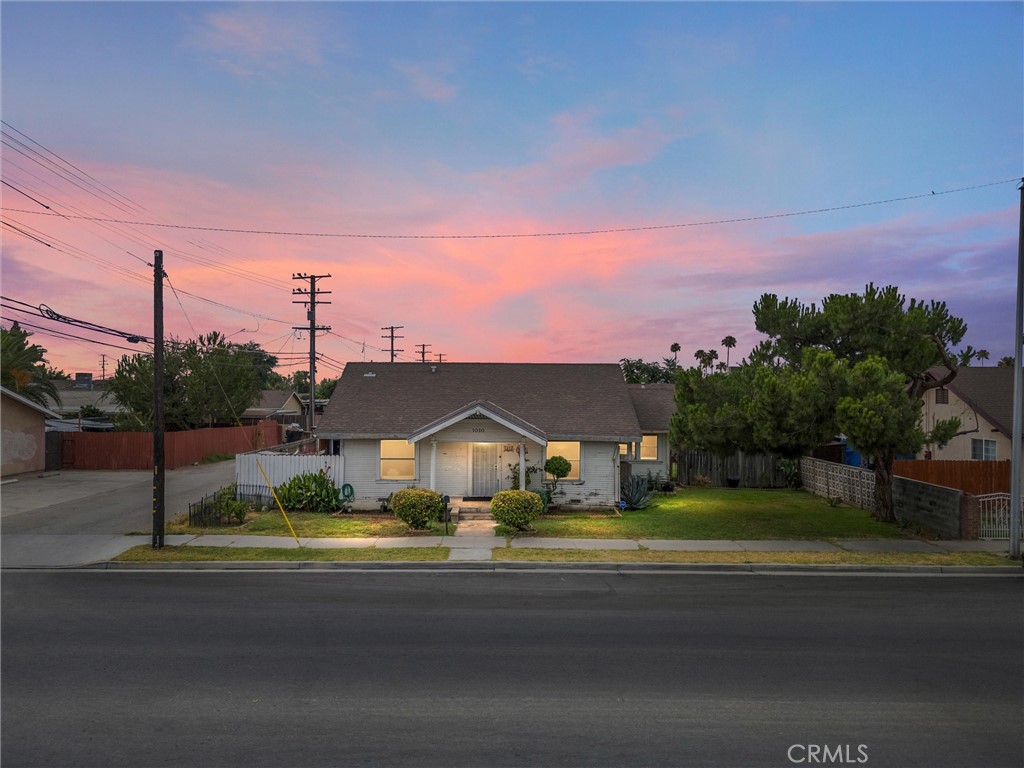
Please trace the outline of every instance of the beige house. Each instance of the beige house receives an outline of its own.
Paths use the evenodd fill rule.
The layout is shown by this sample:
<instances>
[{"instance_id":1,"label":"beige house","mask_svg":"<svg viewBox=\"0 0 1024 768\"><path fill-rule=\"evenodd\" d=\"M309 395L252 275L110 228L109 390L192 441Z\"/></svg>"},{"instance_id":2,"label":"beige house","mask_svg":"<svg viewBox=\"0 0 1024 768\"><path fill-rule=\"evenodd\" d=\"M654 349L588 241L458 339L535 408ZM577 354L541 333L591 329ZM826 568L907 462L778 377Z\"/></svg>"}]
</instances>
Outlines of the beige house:
<instances>
[{"instance_id":1,"label":"beige house","mask_svg":"<svg viewBox=\"0 0 1024 768\"><path fill-rule=\"evenodd\" d=\"M945 387L930 389L925 392L922 418L924 428L929 431L937 421L954 417L960 418L960 433L944 447L933 444L924 446L924 458L939 460L977 460L996 461L1009 460L1011 456L1011 439L1013 380L1013 368L1008 366L959 368L953 381ZM945 369L935 369L931 372L937 379Z\"/></svg>"},{"instance_id":2,"label":"beige house","mask_svg":"<svg viewBox=\"0 0 1024 768\"><path fill-rule=\"evenodd\" d=\"M268 418L274 419L283 425L303 422L303 403L294 391L276 390L262 390L259 403L244 411L240 417L243 424L256 423Z\"/></svg>"},{"instance_id":3,"label":"beige house","mask_svg":"<svg viewBox=\"0 0 1024 768\"><path fill-rule=\"evenodd\" d=\"M46 456L45 422L47 418L59 418L58 414L52 410L41 406L22 396L4 387L0 387L0 424L2 428L0 435L0 476L5 476L45 470Z\"/></svg>"},{"instance_id":4,"label":"beige house","mask_svg":"<svg viewBox=\"0 0 1024 768\"><path fill-rule=\"evenodd\" d=\"M667 474L671 386L642 388L625 384L618 364L420 363L348 363L316 431L326 452L343 457L344 483L352 486L357 507L371 507L396 490L412 486L431 488L454 499L485 498L513 486L515 475L523 476L529 468L541 468L549 456L560 455L569 461L572 471L559 483L563 505L606 507L618 503L622 461L629 462L632 473ZM531 476L531 487L539 488L544 480L542 469Z\"/></svg>"}]
</instances>

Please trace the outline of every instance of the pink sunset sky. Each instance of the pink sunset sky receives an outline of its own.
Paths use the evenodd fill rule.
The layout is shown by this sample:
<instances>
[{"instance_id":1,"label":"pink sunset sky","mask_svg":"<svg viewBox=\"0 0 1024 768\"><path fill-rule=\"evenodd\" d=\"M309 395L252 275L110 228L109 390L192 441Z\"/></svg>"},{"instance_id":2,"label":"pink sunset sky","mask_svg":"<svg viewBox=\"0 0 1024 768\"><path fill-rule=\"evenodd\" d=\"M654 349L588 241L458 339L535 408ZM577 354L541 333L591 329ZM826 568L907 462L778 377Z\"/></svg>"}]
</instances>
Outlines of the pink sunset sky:
<instances>
[{"instance_id":1,"label":"pink sunset sky","mask_svg":"<svg viewBox=\"0 0 1024 768\"><path fill-rule=\"evenodd\" d=\"M28 308L44 304L60 314L131 333L153 335L151 254L164 251L166 332L185 339L214 330L282 356L281 373L304 367L306 311L294 303L292 273L330 274L316 320L333 330L317 340L320 379L337 375L347 360L387 360L383 326L403 326L400 360L416 360L419 343L450 361L614 362L626 356L661 360L678 341L682 365L729 335L738 338L734 361L758 343L750 308L765 291L816 302L827 294L860 291L867 282L898 285L909 297L943 300L970 326L965 342L999 356L1012 354L1019 179L1022 167L1022 30L1020 5L778 5L602 4L67 4L19 3L3 5L3 316L30 326L51 364L70 373L111 371L130 343L38 317ZM921 64L927 48L947 50L942 63Z\"/></svg>"}]
</instances>

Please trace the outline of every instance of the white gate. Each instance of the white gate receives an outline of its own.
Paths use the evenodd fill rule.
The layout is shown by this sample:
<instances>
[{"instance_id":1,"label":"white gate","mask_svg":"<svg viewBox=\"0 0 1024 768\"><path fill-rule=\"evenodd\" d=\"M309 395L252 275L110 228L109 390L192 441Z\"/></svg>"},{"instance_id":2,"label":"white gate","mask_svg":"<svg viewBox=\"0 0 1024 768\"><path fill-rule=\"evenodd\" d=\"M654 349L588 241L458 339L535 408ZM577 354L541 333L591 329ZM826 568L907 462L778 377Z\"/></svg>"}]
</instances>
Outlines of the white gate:
<instances>
[{"instance_id":1,"label":"white gate","mask_svg":"<svg viewBox=\"0 0 1024 768\"><path fill-rule=\"evenodd\" d=\"M331 477L335 485L340 489L344 482L344 457L339 455L328 455L306 454L294 455L268 452L239 454L235 458L235 481L241 495L250 496L271 497L271 493L257 463L257 460L273 486L277 487L296 476L304 474L315 474L323 470Z\"/></svg>"},{"instance_id":2,"label":"white gate","mask_svg":"<svg viewBox=\"0 0 1024 768\"><path fill-rule=\"evenodd\" d=\"M996 493L976 496L975 500L979 508L979 539L1009 539L1010 533L1010 506L1011 496L1007 493ZM1024 539L1024 527L1020 533Z\"/></svg>"}]
</instances>

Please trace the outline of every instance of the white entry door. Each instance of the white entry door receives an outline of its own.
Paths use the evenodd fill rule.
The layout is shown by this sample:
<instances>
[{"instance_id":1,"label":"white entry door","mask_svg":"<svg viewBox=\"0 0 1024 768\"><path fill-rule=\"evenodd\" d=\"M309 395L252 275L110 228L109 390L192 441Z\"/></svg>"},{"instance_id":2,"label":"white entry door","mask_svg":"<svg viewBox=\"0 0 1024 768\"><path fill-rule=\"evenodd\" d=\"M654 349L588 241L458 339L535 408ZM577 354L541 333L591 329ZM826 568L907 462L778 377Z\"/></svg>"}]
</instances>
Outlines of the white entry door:
<instances>
[{"instance_id":1,"label":"white entry door","mask_svg":"<svg viewBox=\"0 0 1024 768\"><path fill-rule=\"evenodd\" d=\"M499 489L499 470L498 466L500 445L487 443L487 444L474 443L472 447L472 480L471 495L479 497L492 497Z\"/></svg>"}]
</instances>

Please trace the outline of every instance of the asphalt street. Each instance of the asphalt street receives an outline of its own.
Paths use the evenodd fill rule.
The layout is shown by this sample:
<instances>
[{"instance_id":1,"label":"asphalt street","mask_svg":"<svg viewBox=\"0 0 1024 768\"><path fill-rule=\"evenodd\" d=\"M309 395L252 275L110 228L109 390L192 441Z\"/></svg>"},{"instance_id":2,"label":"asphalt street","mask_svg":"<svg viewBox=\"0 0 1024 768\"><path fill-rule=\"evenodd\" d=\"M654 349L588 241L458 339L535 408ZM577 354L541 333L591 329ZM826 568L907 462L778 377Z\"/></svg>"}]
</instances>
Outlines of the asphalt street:
<instances>
[{"instance_id":1,"label":"asphalt street","mask_svg":"<svg viewBox=\"0 0 1024 768\"><path fill-rule=\"evenodd\" d=\"M13 766L680 766L740 766L839 765L1017 768L1024 753L1024 621L1021 614L1022 580L990 577L556 574L546 573L393 573L36 571L5 573L2 580L2 763Z\"/></svg>"}]
</instances>

